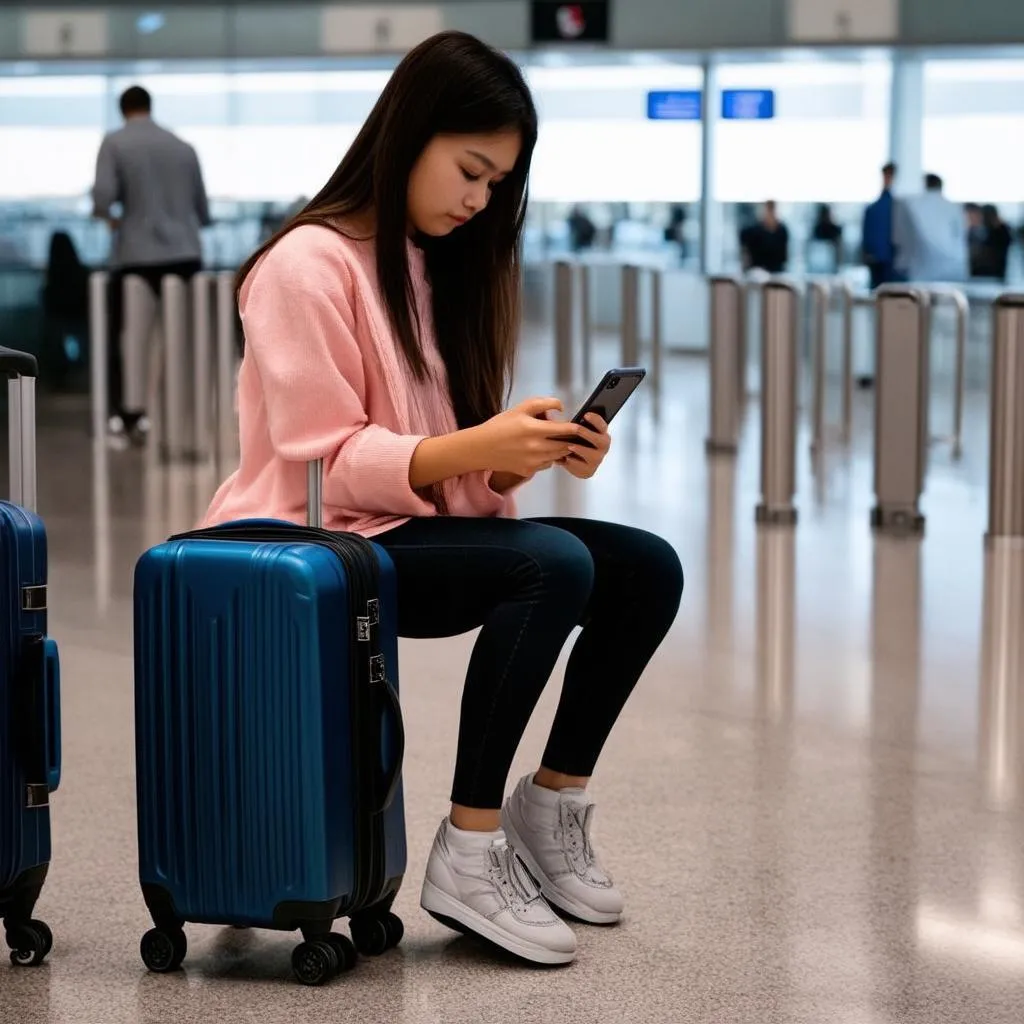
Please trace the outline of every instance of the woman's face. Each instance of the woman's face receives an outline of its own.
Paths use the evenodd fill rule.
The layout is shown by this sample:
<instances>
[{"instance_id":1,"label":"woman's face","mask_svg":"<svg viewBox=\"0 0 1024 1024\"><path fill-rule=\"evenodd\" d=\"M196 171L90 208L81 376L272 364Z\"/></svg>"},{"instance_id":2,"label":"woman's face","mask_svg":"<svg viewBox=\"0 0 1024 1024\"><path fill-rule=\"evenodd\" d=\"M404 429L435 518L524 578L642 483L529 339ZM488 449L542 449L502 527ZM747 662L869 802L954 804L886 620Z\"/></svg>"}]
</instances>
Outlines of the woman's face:
<instances>
[{"instance_id":1,"label":"woman's face","mask_svg":"<svg viewBox=\"0 0 1024 1024\"><path fill-rule=\"evenodd\" d=\"M513 170L521 148L520 134L514 130L492 134L474 135L436 135L421 154L410 175L407 198L408 220L412 229L429 236L445 236L486 208L492 189Z\"/></svg>"}]
</instances>

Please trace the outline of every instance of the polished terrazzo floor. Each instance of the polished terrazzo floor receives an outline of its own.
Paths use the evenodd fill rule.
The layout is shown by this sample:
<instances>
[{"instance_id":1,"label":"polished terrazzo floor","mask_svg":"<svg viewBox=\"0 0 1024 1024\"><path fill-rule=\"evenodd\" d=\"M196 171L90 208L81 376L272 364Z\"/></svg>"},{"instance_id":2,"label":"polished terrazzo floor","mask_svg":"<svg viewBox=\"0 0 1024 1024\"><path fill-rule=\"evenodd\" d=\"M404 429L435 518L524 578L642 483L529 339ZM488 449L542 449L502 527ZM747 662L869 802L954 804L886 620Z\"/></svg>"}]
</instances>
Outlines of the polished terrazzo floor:
<instances>
[{"instance_id":1,"label":"polished terrazzo floor","mask_svg":"<svg viewBox=\"0 0 1024 1024\"><path fill-rule=\"evenodd\" d=\"M815 476L800 438L800 524L793 530L757 529L757 403L750 403L739 458L709 462L704 455L707 371L701 360L672 358L657 419L649 395L623 415L610 463L587 485L553 474L525 492L521 511L609 517L660 531L677 546L688 575L680 619L614 733L594 782L597 843L627 895L627 918L614 930L581 927L578 962L557 972L525 968L445 930L418 910L419 887L432 833L447 804L462 671L473 639L403 643L401 668L408 741L406 780L410 850L409 877L396 905L408 928L401 948L322 989L302 989L288 979L292 936L192 927L185 971L171 977L146 975L136 949L148 922L135 879L130 570L143 547L190 523L215 483L210 469L160 466L135 451L95 458L80 410L67 403L45 407L41 432L41 502L51 536L51 631L62 643L65 779L54 801L56 856L39 912L52 926L57 944L44 968L16 971L0 963L0 1020L7 1024L189 1024L193 1022L712 1022L729 1024L1018 1024L1024 1017L1024 555L1011 545L984 551L986 428L984 394L969 394L965 458L959 464L935 447L925 502L929 531L922 541L871 535L870 395L858 395L856 437L851 449L830 446ZM535 765L557 694L553 681L522 747L514 775ZM551 356L531 348L518 391L543 391Z\"/></svg>"}]
</instances>

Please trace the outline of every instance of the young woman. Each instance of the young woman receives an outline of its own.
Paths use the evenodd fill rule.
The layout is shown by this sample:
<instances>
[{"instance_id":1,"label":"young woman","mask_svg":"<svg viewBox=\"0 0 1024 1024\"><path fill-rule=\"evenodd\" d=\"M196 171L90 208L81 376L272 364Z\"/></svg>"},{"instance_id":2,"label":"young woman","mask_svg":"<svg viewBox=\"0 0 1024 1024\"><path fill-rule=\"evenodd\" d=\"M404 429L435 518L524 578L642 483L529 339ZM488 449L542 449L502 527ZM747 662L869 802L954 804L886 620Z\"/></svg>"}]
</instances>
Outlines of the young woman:
<instances>
[{"instance_id":1,"label":"young woman","mask_svg":"<svg viewBox=\"0 0 1024 1024\"><path fill-rule=\"evenodd\" d=\"M519 248L537 120L529 90L514 63L470 36L446 32L420 45L402 61L332 179L301 213L257 252L239 272L239 300L247 344L239 380L241 466L214 497L205 524L259 515L305 522L306 461L324 458L325 527L372 537L389 551L398 575L400 634L409 637L448 637L482 627L465 680L450 812L437 832L422 890L421 905L434 916L538 963L566 963L575 956L575 934L551 908L584 922L613 923L623 911L622 897L596 858L590 836L593 809L585 790L603 745L635 684L675 618L684 584L679 559L665 541L636 529L580 519L516 520L511 491L548 469L591 477L610 449L608 426L598 419L577 427L548 417L562 408L554 398L536 398L504 411L514 363L520 302ZM582 624L541 768L520 782L503 806L508 771L528 720L569 635Z\"/></svg>"}]
</instances>

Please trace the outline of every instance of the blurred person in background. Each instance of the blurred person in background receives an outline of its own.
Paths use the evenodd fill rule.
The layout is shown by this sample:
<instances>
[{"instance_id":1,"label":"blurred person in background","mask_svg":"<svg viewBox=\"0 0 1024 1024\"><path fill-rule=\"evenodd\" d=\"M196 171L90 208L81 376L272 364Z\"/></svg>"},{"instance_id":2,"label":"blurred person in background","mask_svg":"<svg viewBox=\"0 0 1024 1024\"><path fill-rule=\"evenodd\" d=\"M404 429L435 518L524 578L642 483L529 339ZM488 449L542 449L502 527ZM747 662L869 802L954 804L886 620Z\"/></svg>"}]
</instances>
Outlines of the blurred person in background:
<instances>
[{"instance_id":1,"label":"blurred person in background","mask_svg":"<svg viewBox=\"0 0 1024 1024\"><path fill-rule=\"evenodd\" d=\"M963 206L943 196L943 181L938 175L928 174L925 178L925 192L897 201L893 209L893 238L896 254L896 266L911 282L964 282L969 275L968 230Z\"/></svg>"},{"instance_id":2,"label":"blurred person in background","mask_svg":"<svg viewBox=\"0 0 1024 1024\"><path fill-rule=\"evenodd\" d=\"M761 269L769 273L782 273L788 264L789 244L789 232L785 224L779 220L775 201L769 199L764 205L761 217L757 223L743 229L740 233L740 244L743 255L743 264L745 269Z\"/></svg>"},{"instance_id":3,"label":"blurred person in background","mask_svg":"<svg viewBox=\"0 0 1024 1024\"><path fill-rule=\"evenodd\" d=\"M831 207L827 204L818 204L815 223L812 233L813 240L829 242L835 245L840 244L842 237L842 227L835 222L832 216Z\"/></svg>"},{"instance_id":4,"label":"blurred person in background","mask_svg":"<svg viewBox=\"0 0 1024 1024\"><path fill-rule=\"evenodd\" d=\"M895 265L895 252L893 238L893 197L892 190L897 172L897 165L891 162L882 167L882 191L879 197L865 209L862 228L862 260L869 270L872 289L901 279Z\"/></svg>"},{"instance_id":5,"label":"blurred person in background","mask_svg":"<svg viewBox=\"0 0 1024 1024\"><path fill-rule=\"evenodd\" d=\"M83 352L88 338L88 285L90 268L83 263L73 240L66 231L56 231L51 235L45 282L41 294L44 317L44 332L42 353L44 374L48 384L58 390L65 389L76 365L81 365Z\"/></svg>"},{"instance_id":6,"label":"blurred person in background","mask_svg":"<svg viewBox=\"0 0 1024 1024\"><path fill-rule=\"evenodd\" d=\"M823 272L835 273L842 263L842 228L832 217L831 207L827 204L818 204L815 219L812 229L808 257L808 266L814 270L816 263L821 262ZM821 254L820 260L815 256L816 251Z\"/></svg>"},{"instance_id":7,"label":"blurred person in background","mask_svg":"<svg viewBox=\"0 0 1024 1024\"><path fill-rule=\"evenodd\" d=\"M685 234L686 214L686 207L681 204L673 204L671 208L669 224L665 227L663 235L664 241L678 247L681 260L685 260L688 254Z\"/></svg>"},{"instance_id":8,"label":"blurred person in background","mask_svg":"<svg viewBox=\"0 0 1024 1024\"><path fill-rule=\"evenodd\" d=\"M108 391L109 409L108 432L115 446L124 447L129 436L141 441L149 427L144 408L125 409L122 365L123 279L128 274L140 275L158 297L164 276L173 275L189 280L201 269L201 228L212 223L199 160L193 147L152 121L152 96L142 87L132 86L120 97L120 109L126 124L105 136L99 151L93 192L94 216L107 222L113 231L109 303ZM115 203L121 207L119 217L112 213Z\"/></svg>"},{"instance_id":9,"label":"blurred person in background","mask_svg":"<svg viewBox=\"0 0 1024 1024\"><path fill-rule=\"evenodd\" d=\"M596 227L591 219L580 205L574 205L567 220L571 248L574 253L593 247L596 235Z\"/></svg>"},{"instance_id":10,"label":"blurred person in background","mask_svg":"<svg viewBox=\"0 0 1024 1024\"><path fill-rule=\"evenodd\" d=\"M970 277L978 276L981 262L983 258L982 251L986 234L981 205L970 201L964 206L967 224Z\"/></svg>"},{"instance_id":11,"label":"blurred person in background","mask_svg":"<svg viewBox=\"0 0 1024 1024\"><path fill-rule=\"evenodd\" d=\"M1010 229L1001 218L997 208L990 203L980 209L981 224L980 239L976 250L972 246L972 276L1006 282L1009 253L1013 241Z\"/></svg>"}]
</instances>

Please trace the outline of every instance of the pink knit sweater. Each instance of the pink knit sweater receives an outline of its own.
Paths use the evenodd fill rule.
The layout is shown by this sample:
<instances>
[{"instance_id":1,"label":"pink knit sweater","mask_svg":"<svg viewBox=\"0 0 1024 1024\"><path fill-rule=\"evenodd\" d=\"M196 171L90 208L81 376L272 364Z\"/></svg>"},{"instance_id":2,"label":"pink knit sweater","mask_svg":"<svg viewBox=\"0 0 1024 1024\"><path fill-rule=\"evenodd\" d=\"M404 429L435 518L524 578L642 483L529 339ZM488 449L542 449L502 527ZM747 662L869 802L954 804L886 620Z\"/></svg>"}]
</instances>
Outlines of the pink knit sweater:
<instances>
[{"instance_id":1,"label":"pink knit sweater","mask_svg":"<svg viewBox=\"0 0 1024 1024\"><path fill-rule=\"evenodd\" d=\"M429 286L422 252L410 242L407 249L430 378L420 383L410 371L393 336L377 284L374 243L353 241L325 227L300 226L289 233L264 255L244 284L239 298L246 343L238 387L241 464L219 489L201 525L211 525L239 518L268 517L306 523L306 461L324 458L324 527L373 536L413 518L438 515L436 504L409 486L409 466L416 447L425 438L457 430L444 366L433 334ZM490 473L477 473L444 482L448 513L458 516L514 515L513 499L490 489Z\"/></svg>"}]
</instances>

